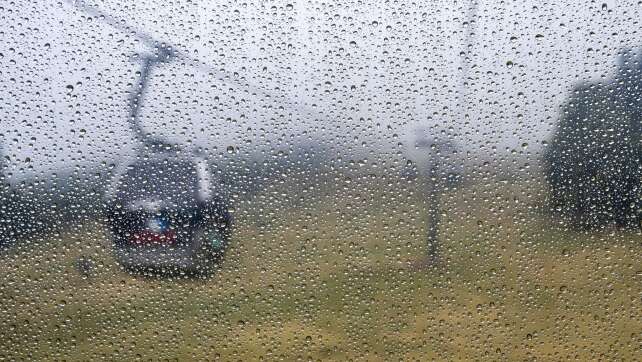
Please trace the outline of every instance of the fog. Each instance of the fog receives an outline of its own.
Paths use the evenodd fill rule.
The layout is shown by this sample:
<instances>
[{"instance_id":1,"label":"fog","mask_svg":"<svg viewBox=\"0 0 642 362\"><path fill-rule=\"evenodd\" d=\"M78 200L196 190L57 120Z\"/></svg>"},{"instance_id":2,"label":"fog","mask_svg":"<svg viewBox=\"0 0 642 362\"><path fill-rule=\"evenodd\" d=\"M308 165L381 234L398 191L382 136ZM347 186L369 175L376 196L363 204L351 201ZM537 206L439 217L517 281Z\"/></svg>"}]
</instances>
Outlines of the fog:
<instances>
[{"instance_id":1,"label":"fog","mask_svg":"<svg viewBox=\"0 0 642 362\"><path fill-rule=\"evenodd\" d=\"M413 147L416 128L424 129L428 137L453 140L465 151L468 163L500 156L518 148L536 156L558 121L560 106L577 83L604 80L612 76L620 51L642 44L639 21L642 8L637 1L568 1L559 3L490 1L479 3L473 12L469 1L401 2L285 2L138 1L124 5L122 1L84 2L116 17L121 28L109 24L104 18L88 15L65 1L7 2L0 7L2 43L0 47L0 130L3 154L9 161L5 172L12 182L30 178L47 179L53 174L78 169L101 169L132 154L135 143L128 126L128 95L136 81L141 61L136 55L153 51L133 29L144 31L155 39L175 45L180 52L210 67L209 71L181 59L155 67L142 104L141 119L147 131L174 142L203 148L220 163L235 157L262 160L279 151L292 152L301 146L324 147L325 152L346 159L401 152L401 159L422 157Z\"/></svg>"}]
</instances>

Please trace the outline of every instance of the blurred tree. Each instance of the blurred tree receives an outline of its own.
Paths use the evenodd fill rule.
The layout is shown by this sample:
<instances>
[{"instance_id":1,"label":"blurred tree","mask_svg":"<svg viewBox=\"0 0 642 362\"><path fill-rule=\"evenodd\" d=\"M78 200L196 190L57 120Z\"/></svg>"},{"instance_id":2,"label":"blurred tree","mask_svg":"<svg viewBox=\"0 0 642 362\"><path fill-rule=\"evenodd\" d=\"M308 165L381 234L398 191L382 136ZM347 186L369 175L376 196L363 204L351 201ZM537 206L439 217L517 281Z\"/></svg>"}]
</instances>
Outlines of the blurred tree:
<instances>
[{"instance_id":1,"label":"blurred tree","mask_svg":"<svg viewBox=\"0 0 642 362\"><path fill-rule=\"evenodd\" d=\"M551 143L544 156L546 174L554 210L571 221L575 227L596 228L612 223L622 227L635 225L639 206L641 164L640 125L642 121L640 114L642 81L639 57L625 56L621 59L616 78L604 84L600 83L576 87L562 109L562 117Z\"/></svg>"},{"instance_id":2,"label":"blurred tree","mask_svg":"<svg viewBox=\"0 0 642 362\"><path fill-rule=\"evenodd\" d=\"M9 220L10 206L11 198L9 185L5 176L7 160L1 142L0 144L0 246L4 245L8 236L10 223ZM4 137L4 135L0 133L0 137Z\"/></svg>"},{"instance_id":3,"label":"blurred tree","mask_svg":"<svg viewBox=\"0 0 642 362\"><path fill-rule=\"evenodd\" d=\"M2 143L0 143L0 246L10 245L19 238L41 228L43 225L42 220L34 218L38 211L46 208L42 205L37 205L34 201L32 194L21 192L20 187L11 184L9 179L11 175L9 168L11 160L6 150L2 148ZM0 137L4 137L1 133Z\"/></svg>"}]
</instances>

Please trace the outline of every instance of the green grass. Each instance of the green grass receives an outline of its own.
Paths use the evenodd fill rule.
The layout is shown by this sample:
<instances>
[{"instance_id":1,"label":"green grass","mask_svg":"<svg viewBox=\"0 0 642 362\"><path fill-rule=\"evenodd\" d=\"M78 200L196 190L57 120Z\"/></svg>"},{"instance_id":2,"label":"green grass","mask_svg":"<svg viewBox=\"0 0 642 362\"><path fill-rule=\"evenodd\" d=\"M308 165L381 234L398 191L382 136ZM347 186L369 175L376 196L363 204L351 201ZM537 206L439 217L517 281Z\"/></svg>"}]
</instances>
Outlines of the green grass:
<instances>
[{"instance_id":1,"label":"green grass","mask_svg":"<svg viewBox=\"0 0 642 362\"><path fill-rule=\"evenodd\" d=\"M285 178L255 195L240 195L236 213L237 227L228 253L219 272L207 279L164 278L133 276L118 269L111 256L103 224L97 222L83 225L56 235L46 235L21 244L0 258L0 356L9 359L131 359L313 360L532 360L637 360L642 355L642 238L639 233L607 230L597 233L575 233L538 212L543 196L538 179L503 182L483 178L444 195L441 251L442 262L437 268L423 266L425 225L420 188L411 182L373 176L358 178L336 177L325 181ZM92 276L84 278L76 271L75 262L80 255L91 258L96 266Z\"/></svg>"}]
</instances>

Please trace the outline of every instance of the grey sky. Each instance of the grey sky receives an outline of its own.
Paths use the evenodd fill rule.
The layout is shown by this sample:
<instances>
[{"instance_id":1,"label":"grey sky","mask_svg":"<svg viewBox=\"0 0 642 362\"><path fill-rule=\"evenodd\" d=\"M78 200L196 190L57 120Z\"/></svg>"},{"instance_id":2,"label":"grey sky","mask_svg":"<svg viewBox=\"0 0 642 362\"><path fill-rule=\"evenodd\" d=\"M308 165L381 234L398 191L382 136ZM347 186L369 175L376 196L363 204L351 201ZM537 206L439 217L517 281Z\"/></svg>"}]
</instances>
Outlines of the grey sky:
<instances>
[{"instance_id":1,"label":"grey sky","mask_svg":"<svg viewBox=\"0 0 642 362\"><path fill-rule=\"evenodd\" d=\"M183 52L236 76L240 83L252 83L251 89L177 62L156 68L142 114L147 129L173 139L200 145L219 155L232 145L257 158L278 148L291 148L314 137L335 145L346 156L393 150L398 142L404 142L407 157L415 157L410 147L414 128L421 126L432 132L443 130L469 151L486 158L526 143L534 153L550 134L559 116L559 109L574 84L611 77L619 49L642 45L639 21L642 9L638 1L481 2L469 51L472 80L466 90L469 119L463 119L459 95L462 89L461 56L465 38L461 33L470 1L399 2L395 3L344 1L269 2L157 1L148 0L132 2L110 0L89 2L158 38L177 44ZM131 152L132 142L126 127L126 98L139 66L133 54L150 50L133 35L87 17L65 2L39 0L2 5L0 60L0 131L3 135L3 152L11 158L11 171L17 178L38 176L79 165L98 167L101 161L114 162ZM274 95L269 98L251 93L257 89Z\"/></svg>"}]
</instances>

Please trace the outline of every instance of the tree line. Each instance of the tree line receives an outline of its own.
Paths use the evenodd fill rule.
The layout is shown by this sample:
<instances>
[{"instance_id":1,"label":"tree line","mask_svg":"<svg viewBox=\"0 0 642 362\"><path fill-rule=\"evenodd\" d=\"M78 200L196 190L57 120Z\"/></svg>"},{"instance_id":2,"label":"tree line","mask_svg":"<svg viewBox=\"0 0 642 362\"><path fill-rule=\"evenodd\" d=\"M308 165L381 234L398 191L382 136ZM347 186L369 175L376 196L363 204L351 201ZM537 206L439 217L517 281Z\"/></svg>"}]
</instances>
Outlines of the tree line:
<instances>
[{"instance_id":1,"label":"tree line","mask_svg":"<svg viewBox=\"0 0 642 362\"><path fill-rule=\"evenodd\" d=\"M562 107L560 122L544 155L545 172L549 187L553 212L569 220L574 227L592 229L614 224L620 227L639 226L641 166L641 148L642 56L634 56L634 51L626 49L620 59L615 77L603 82L577 85Z\"/></svg>"}]
</instances>

